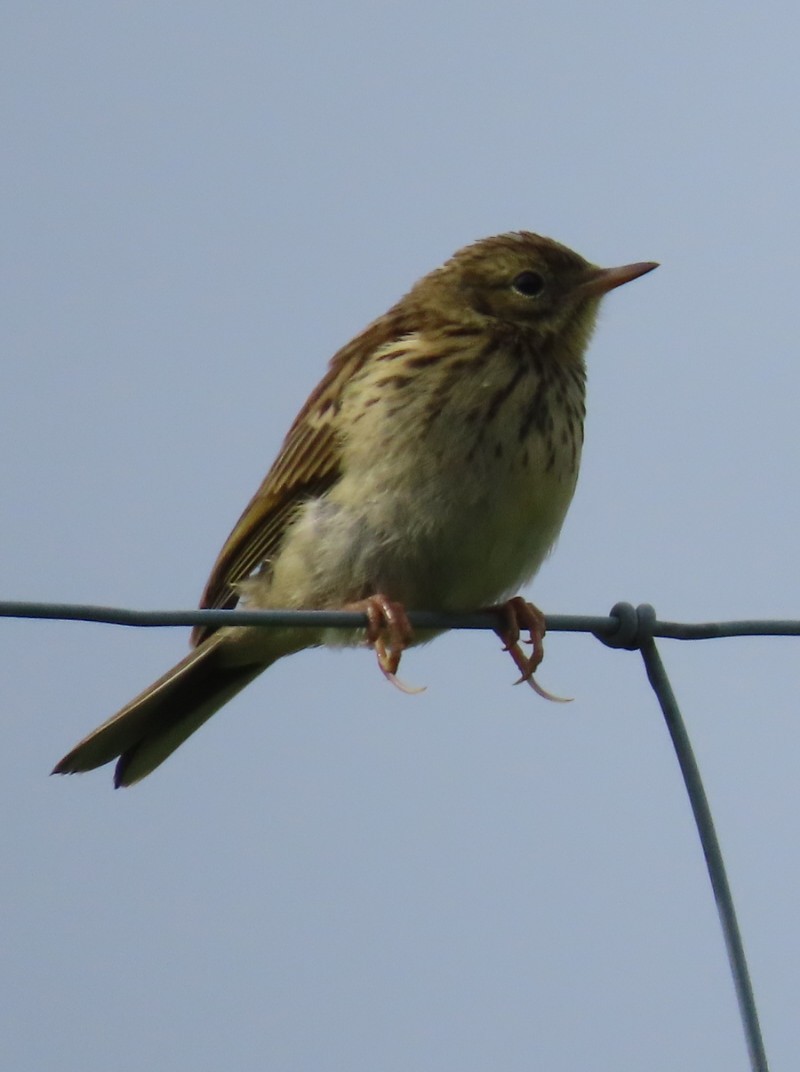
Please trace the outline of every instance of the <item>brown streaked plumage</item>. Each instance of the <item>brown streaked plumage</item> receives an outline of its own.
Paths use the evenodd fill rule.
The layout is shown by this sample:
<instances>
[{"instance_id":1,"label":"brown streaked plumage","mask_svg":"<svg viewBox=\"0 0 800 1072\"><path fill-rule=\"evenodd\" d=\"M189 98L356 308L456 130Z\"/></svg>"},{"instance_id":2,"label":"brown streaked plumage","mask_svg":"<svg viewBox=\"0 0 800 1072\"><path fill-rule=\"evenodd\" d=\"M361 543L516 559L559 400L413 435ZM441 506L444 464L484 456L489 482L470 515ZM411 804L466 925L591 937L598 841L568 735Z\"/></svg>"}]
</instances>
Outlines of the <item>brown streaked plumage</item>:
<instances>
[{"instance_id":1,"label":"brown streaked plumage","mask_svg":"<svg viewBox=\"0 0 800 1072\"><path fill-rule=\"evenodd\" d=\"M531 681L542 654L543 616L513 592L534 574L557 537L575 487L583 439L585 355L602 295L656 267L650 262L601 270L558 243L525 231L474 242L418 282L402 300L338 352L292 425L275 462L222 548L200 601L202 607L363 608L370 623L367 636L385 673L393 682L402 651L412 640L406 609L469 610L501 603L498 629L524 678ZM299 630L228 627L219 630L195 629L189 656L76 746L54 768L59 774L90 770L119 757L114 784L127 786L147 775L228 700L277 659L305 647L361 639ZM526 657L519 645L520 631L529 632L535 649Z\"/></svg>"}]
</instances>

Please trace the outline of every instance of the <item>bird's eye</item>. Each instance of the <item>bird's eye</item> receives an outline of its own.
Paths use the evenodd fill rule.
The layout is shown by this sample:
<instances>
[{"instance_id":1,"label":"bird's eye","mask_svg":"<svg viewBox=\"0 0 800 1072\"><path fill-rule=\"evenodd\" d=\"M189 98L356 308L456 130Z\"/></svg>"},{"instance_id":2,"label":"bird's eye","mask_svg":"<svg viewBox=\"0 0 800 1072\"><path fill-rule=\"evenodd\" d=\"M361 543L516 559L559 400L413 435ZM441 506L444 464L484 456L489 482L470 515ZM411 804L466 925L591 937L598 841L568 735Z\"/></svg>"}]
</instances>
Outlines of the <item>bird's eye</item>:
<instances>
[{"instance_id":1,"label":"bird's eye","mask_svg":"<svg viewBox=\"0 0 800 1072\"><path fill-rule=\"evenodd\" d=\"M518 293L526 297L535 297L541 294L545 286L545 281L543 277L540 273L533 271L527 270L518 274L513 280L511 286Z\"/></svg>"}]
</instances>

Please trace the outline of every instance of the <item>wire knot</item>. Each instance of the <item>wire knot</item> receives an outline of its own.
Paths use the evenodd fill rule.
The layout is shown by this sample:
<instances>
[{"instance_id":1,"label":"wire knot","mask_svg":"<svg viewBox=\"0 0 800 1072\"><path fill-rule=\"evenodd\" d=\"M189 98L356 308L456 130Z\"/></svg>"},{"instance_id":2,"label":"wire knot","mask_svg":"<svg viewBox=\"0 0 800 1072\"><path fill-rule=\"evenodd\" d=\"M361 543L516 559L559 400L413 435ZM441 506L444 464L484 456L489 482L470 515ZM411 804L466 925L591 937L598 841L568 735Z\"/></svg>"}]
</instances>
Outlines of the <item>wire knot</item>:
<instances>
[{"instance_id":1,"label":"wire knot","mask_svg":"<svg viewBox=\"0 0 800 1072\"><path fill-rule=\"evenodd\" d=\"M639 650L645 642L653 639L656 613L651 604L641 604L635 608L631 603L619 602L610 610L610 617L616 620L616 627L610 626L608 631L596 631L593 635L604 644L612 648L630 650Z\"/></svg>"}]
</instances>

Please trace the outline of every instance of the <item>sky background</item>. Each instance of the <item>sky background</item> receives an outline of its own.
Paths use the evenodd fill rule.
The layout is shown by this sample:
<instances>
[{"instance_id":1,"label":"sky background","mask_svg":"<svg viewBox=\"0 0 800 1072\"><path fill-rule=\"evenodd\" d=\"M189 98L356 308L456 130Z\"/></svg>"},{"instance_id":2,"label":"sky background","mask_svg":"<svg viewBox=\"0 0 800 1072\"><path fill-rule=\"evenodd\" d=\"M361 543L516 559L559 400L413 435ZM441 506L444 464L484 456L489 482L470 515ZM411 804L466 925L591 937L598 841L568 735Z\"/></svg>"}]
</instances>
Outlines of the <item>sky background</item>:
<instances>
[{"instance_id":1,"label":"sky background","mask_svg":"<svg viewBox=\"0 0 800 1072\"><path fill-rule=\"evenodd\" d=\"M798 617L798 92L796 3L463 3L15 3L0 15L2 274L0 477L3 511L0 592L4 598L192 608L218 550L332 353L454 250L476 238L521 227L553 236L603 265L657 259L660 269L608 297L591 351L586 451L578 491L559 544L529 593L547 612L605 614L618 599L652 602L663 619ZM186 630L138 631L103 625L1 621L0 850L2 861L0 1064L17 1072L167 1069L399 1071L748 1068L716 910L677 766L638 654L610 651L589 636L550 635L539 681L576 701L565 708L511 687L515 671L493 634L452 634L405 656L403 677L429 689L413 698L387 686L368 651L303 653L270 669L141 786L114 793L110 768L76 779L47 778L54 761L185 652ZM743 929L768 1052L776 1069L791 1067L800 1047L800 736L797 639L660 642L706 781Z\"/></svg>"}]
</instances>

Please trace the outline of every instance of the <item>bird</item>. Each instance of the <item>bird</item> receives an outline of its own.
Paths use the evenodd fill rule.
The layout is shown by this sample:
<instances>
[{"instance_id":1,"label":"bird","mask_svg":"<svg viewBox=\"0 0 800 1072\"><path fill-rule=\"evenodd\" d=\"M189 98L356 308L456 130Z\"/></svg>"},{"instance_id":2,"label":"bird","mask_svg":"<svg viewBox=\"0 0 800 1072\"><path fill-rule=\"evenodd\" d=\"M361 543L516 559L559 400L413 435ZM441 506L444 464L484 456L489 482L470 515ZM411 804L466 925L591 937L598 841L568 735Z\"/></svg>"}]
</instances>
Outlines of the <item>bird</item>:
<instances>
[{"instance_id":1,"label":"bird","mask_svg":"<svg viewBox=\"0 0 800 1072\"><path fill-rule=\"evenodd\" d=\"M543 655L544 615L515 592L532 578L556 541L575 490L583 442L587 348L604 294L658 267L653 261L602 269L555 240L527 231L514 231L473 242L414 284L405 296L334 355L323 378L302 407L268 473L222 547L200 600L200 608L349 609L365 613L367 629L353 632L234 625L194 627L189 655L66 753L52 773L82 773L116 760L114 786L130 786L151 773L211 716L278 659L306 648L333 643L369 643L389 680L403 687L396 674L404 649L435 634L414 635L407 612L495 610L498 632L525 680L538 688L533 675ZM528 656L519 645L523 632L534 649Z\"/></svg>"}]
</instances>

